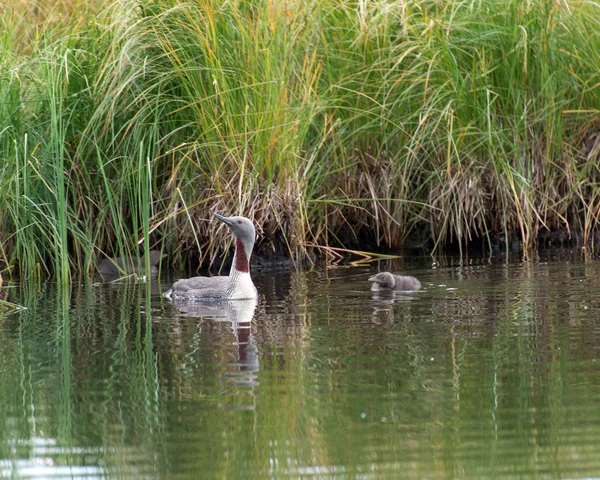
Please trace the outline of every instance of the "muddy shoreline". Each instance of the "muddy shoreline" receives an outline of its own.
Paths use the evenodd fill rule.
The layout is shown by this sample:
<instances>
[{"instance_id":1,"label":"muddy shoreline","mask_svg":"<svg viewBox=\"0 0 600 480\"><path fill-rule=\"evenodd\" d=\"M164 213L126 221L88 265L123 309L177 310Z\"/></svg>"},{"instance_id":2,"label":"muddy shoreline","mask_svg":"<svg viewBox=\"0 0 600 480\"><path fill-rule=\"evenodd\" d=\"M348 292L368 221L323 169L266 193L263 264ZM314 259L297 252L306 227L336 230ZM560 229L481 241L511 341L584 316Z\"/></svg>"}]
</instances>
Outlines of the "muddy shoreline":
<instances>
[{"instance_id":1,"label":"muddy shoreline","mask_svg":"<svg viewBox=\"0 0 600 480\"><path fill-rule=\"evenodd\" d=\"M490 234L489 237L480 237L472 240L464 247L455 241L436 247L434 240L425 236L423 231L417 231L408 236L400 248L391 248L377 245L373 238L366 238L344 244L329 245L325 248L308 248L298 249L292 257L283 243L265 242L261 244L259 239L251 260L252 269L258 271L297 268L307 268L328 260L346 261L355 257L360 258L361 254L339 251L346 250L382 255L440 255L464 252L484 252L495 253L524 251L523 243L518 232L514 231L508 233L500 232ZM585 239L582 230L557 229L541 231L530 251L536 252L574 248L600 248L600 231ZM191 253L187 267L190 272L201 271L214 271L223 268L227 269L233 258L233 250L226 255L217 256L211 261L201 260L197 252ZM336 252L336 256L326 253L329 247Z\"/></svg>"}]
</instances>

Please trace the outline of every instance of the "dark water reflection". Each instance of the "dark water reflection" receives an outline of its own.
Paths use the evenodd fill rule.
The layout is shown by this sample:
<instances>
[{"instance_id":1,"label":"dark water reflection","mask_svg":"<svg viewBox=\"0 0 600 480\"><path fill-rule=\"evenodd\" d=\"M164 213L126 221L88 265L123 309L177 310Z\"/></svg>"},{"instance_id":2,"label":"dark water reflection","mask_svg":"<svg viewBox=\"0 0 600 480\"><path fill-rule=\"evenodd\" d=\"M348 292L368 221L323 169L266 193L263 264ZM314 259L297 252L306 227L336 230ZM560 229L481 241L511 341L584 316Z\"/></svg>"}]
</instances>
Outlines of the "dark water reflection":
<instances>
[{"instance_id":1,"label":"dark water reflection","mask_svg":"<svg viewBox=\"0 0 600 480\"><path fill-rule=\"evenodd\" d=\"M121 284L82 285L58 290L52 285L3 288L9 299L28 308L22 312L0 316L0 476L23 478L299 478L600 478L600 262L579 252L562 251L563 258L548 257L525 262L508 259L442 259L436 269L424 258L407 258L401 263L256 274L260 303L234 302L225 305L173 304L159 296L160 286ZM423 290L407 294L386 295L369 292L367 278L376 269L408 270L422 280Z\"/></svg>"}]
</instances>

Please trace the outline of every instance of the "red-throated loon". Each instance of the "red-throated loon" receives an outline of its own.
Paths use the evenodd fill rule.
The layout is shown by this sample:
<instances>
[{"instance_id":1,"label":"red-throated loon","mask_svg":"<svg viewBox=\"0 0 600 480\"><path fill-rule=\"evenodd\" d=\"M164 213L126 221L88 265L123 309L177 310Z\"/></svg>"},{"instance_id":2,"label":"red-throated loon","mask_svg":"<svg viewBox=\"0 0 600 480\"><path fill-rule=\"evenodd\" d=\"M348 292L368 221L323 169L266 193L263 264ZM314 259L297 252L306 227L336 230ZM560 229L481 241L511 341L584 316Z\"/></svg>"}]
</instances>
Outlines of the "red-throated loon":
<instances>
[{"instance_id":1,"label":"red-throated loon","mask_svg":"<svg viewBox=\"0 0 600 480\"><path fill-rule=\"evenodd\" d=\"M201 277L195 277L179 280L173 284L170 290L166 292L163 296L177 300L185 299L194 300L229 300L252 299L257 298L257 291L251 279L249 264L255 240L255 229L253 224L248 218L240 216L227 217L214 213L213 215L228 226L236 238L234 259L228 276Z\"/></svg>"}]
</instances>

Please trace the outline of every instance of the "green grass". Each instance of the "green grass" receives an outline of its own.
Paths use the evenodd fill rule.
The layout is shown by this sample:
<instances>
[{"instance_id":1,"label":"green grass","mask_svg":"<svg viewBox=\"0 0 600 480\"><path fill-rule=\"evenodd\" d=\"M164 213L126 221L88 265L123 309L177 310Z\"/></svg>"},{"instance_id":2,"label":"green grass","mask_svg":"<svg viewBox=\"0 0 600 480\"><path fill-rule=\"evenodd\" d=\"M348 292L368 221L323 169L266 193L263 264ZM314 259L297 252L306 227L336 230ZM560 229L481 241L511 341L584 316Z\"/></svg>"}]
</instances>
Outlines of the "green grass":
<instances>
[{"instance_id":1,"label":"green grass","mask_svg":"<svg viewBox=\"0 0 600 480\"><path fill-rule=\"evenodd\" d=\"M600 9L594 2L493 1L467 2L319 2L154 1L108 2L103 12L32 20L19 2L0 11L0 156L4 166L0 171L0 254L4 267L28 276L54 275L65 283L73 272L91 273L105 255L122 255L158 247L170 252L170 263L182 265L192 251L209 261L231 246L227 232L210 221L212 211L250 216L257 223L262 252L281 246L294 256L312 245L399 248L411 231L425 231L437 249L447 244L491 243L491 235L516 233L529 248L543 229L568 228L590 238L598 229L600 126Z\"/></svg>"}]
</instances>

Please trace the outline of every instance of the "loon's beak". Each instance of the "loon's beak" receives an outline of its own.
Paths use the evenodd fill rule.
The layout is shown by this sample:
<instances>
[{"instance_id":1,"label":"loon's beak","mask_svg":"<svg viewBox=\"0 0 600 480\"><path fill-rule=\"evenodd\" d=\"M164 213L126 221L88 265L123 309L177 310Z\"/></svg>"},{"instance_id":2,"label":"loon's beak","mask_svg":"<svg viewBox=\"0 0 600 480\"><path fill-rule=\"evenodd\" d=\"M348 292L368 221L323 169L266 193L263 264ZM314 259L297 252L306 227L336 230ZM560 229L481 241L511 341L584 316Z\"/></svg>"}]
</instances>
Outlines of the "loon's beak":
<instances>
[{"instance_id":1,"label":"loon's beak","mask_svg":"<svg viewBox=\"0 0 600 480\"><path fill-rule=\"evenodd\" d=\"M233 225L233 221L232 221L227 217L225 217L217 213L213 213L213 214L216 218L224 223L229 226Z\"/></svg>"},{"instance_id":2,"label":"loon's beak","mask_svg":"<svg viewBox=\"0 0 600 480\"><path fill-rule=\"evenodd\" d=\"M375 280L375 276L371 276L368 280L370 282L374 282Z\"/></svg>"}]
</instances>

